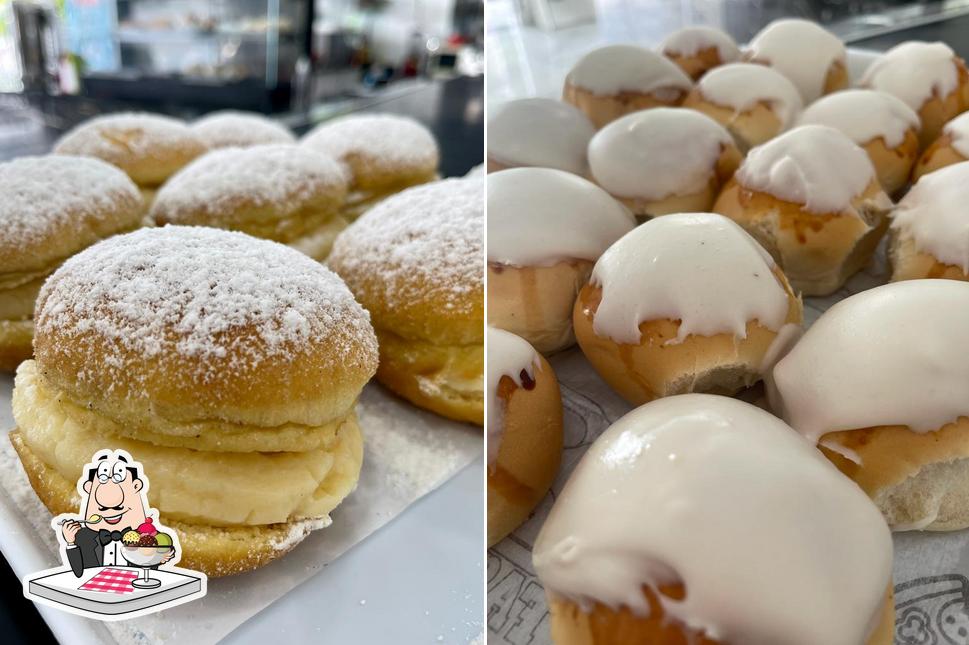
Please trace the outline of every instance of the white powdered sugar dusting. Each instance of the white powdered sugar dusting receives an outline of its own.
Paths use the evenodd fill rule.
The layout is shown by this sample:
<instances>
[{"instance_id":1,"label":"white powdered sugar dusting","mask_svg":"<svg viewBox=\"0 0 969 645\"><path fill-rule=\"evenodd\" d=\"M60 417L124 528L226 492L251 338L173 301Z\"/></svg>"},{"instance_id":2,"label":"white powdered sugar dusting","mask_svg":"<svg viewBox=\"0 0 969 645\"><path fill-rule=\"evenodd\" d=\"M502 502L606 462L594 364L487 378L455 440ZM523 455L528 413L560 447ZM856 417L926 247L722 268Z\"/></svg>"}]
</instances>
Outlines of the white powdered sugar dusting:
<instances>
[{"instance_id":1,"label":"white powdered sugar dusting","mask_svg":"<svg viewBox=\"0 0 969 645\"><path fill-rule=\"evenodd\" d=\"M324 193L332 191L346 192L347 178L342 164L321 153L288 145L262 145L248 148L223 148L206 153L175 174L159 191L152 207L152 216L171 222L195 221L200 212L217 215L230 214L244 201L253 207L270 206L283 217L295 212Z\"/></svg>"},{"instance_id":2,"label":"white powdered sugar dusting","mask_svg":"<svg viewBox=\"0 0 969 645\"><path fill-rule=\"evenodd\" d=\"M192 123L191 128L203 141L210 148L267 144L278 144L295 143L295 136L284 126L258 114L228 110L212 113Z\"/></svg>"},{"instance_id":3,"label":"white powdered sugar dusting","mask_svg":"<svg viewBox=\"0 0 969 645\"><path fill-rule=\"evenodd\" d=\"M55 332L69 343L80 338L102 338L105 353L97 359L101 368L122 370L130 355L191 357L202 373L195 375L204 381L220 378L227 355L235 362L229 367L244 374L256 369L263 360L273 357L293 358L315 339L326 338L338 343L333 362L375 361L377 343L366 312L355 300L340 278L309 257L282 245L233 232L201 227L169 226L142 230L105 240L66 261L46 282L38 299L37 336Z\"/></svg>"},{"instance_id":4,"label":"white powdered sugar dusting","mask_svg":"<svg viewBox=\"0 0 969 645\"><path fill-rule=\"evenodd\" d=\"M379 275L383 291L381 295L391 307L417 301L442 301L448 309L461 312L469 307L469 296L483 289L484 185L482 177L440 181L415 187L388 198L366 213L342 233L334 245L331 261L355 275Z\"/></svg>"},{"instance_id":5,"label":"white powdered sugar dusting","mask_svg":"<svg viewBox=\"0 0 969 645\"><path fill-rule=\"evenodd\" d=\"M89 230L102 228L109 217L116 217L119 210L130 209L134 217L138 214L134 209L140 201L138 189L125 173L113 166L97 159L80 157L51 155L40 157L23 157L0 165L0 251L44 242L53 234L90 238ZM125 227L131 227L135 222L130 221Z\"/></svg>"},{"instance_id":6,"label":"white powdered sugar dusting","mask_svg":"<svg viewBox=\"0 0 969 645\"><path fill-rule=\"evenodd\" d=\"M64 135L54 147L57 154L79 154L93 156L109 161L123 155L144 158L151 158L166 150L188 144L194 147L201 145L200 140L183 121L170 117L148 113L127 112L103 115L86 121Z\"/></svg>"},{"instance_id":7,"label":"white powdered sugar dusting","mask_svg":"<svg viewBox=\"0 0 969 645\"><path fill-rule=\"evenodd\" d=\"M288 525L288 529L286 534L273 539L271 543L272 548L278 551L288 551L294 547L302 541L309 532L329 527L332 523L332 519L328 516L321 518L316 518L291 522Z\"/></svg>"},{"instance_id":8,"label":"white powdered sugar dusting","mask_svg":"<svg viewBox=\"0 0 969 645\"><path fill-rule=\"evenodd\" d=\"M303 138L302 143L314 149L320 150L342 160L351 155L359 155L372 158L388 165L398 164L412 166L437 165L439 152L436 141L430 131L414 119L386 114L356 115L338 118L321 124Z\"/></svg>"}]
</instances>

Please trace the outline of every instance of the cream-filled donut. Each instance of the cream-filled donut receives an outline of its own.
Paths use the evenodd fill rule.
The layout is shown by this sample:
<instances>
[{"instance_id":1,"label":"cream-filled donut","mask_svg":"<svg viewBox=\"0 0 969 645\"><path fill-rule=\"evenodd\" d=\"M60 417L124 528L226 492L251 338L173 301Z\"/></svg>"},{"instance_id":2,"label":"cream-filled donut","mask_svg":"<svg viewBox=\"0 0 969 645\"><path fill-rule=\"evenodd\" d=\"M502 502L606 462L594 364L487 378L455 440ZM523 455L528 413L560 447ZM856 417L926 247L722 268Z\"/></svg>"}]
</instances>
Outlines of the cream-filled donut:
<instances>
[{"instance_id":1,"label":"cream-filled donut","mask_svg":"<svg viewBox=\"0 0 969 645\"><path fill-rule=\"evenodd\" d=\"M523 523L548 491L556 476L561 461L563 410L558 382L549 364L524 339L505 331L489 327L487 333L488 369L487 383L488 405L488 461L487 484L488 511L487 534L489 547L498 542Z\"/></svg>"},{"instance_id":2,"label":"cream-filled donut","mask_svg":"<svg viewBox=\"0 0 969 645\"><path fill-rule=\"evenodd\" d=\"M795 288L807 295L826 295L841 287L847 279L867 263L888 226L887 216L892 203L881 187L871 161L864 151L839 131L827 126L807 125L798 127L750 151L743 164L718 198L713 210L729 217L741 225L766 248L781 266Z\"/></svg>"},{"instance_id":3,"label":"cream-filled donut","mask_svg":"<svg viewBox=\"0 0 969 645\"><path fill-rule=\"evenodd\" d=\"M741 58L741 52L733 38L721 30L705 26L689 26L677 30L664 39L657 50L670 59L695 81L700 78L708 71L718 66L737 61Z\"/></svg>"},{"instance_id":4,"label":"cream-filled donut","mask_svg":"<svg viewBox=\"0 0 969 645\"><path fill-rule=\"evenodd\" d=\"M880 182L887 193L894 194L907 183L912 168L918 156L920 123L918 115L900 99L888 93L874 90L853 89L837 92L821 98L806 108L798 121L800 125L813 124L830 126L840 131L866 151L874 166Z\"/></svg>"},{"instance_id":5,"label":"cream-filled donut","mask_svg":"<svg viewBox=\"0 0 969 645\"><path fill-rule=\"evenodd\" d=\"M531 98L507 102L493 110L488 119L487 164L489 173L516 167L542 167L553 168L584 176L588 175L586 152L589 141L596 131L593 125L583 113L570 104L547 98Z\"/></svg>"},{"instance_id":6,"label":"cream-filled donut","mask_svg":"<svg viewBox=\"0 0 969 645\"><path fill-rule=\"evenodd\" d=\"M969 162L961 162L923 176L896 206L889 232L889 257L892 267L892 281L922 278L946 278L969 281L969 220L966 211L969 200Z\"/></svg>"},{"instance_id":7,"label":"cream-filled donut","mask_svg":"<svg viewBox=\"0 0 969 645\"><path fill-rule=\"evenodd\" d=\"M283 245L215 228L166 226L111 237L68 259L45 283L37 300L35 358L19 366L11 402L17 427L10 437L39 499L55 514L77 509L76 475L95 452L109 445L129 451L152 474L148 499L179 537L184 565L215 577L253 569L283 555L313 530L330 524L329 513L355 488L362 464L363 440L355 412L356 399L377 368L377 343L368 315L337 276L317 262Z\"/></svg>"},{"instance_id":8,"label":"cream-filled donut","mask_svg":"<svg viewBox=\"0 0 969 645\"><path fill-rule=\"evenodd\" d=\"M95 157L119 167L138 185L146 205L150 205L159 186L179 170L206 151L207 147L200 137L183 121L162 115L145 113L116 113L97 117L84 122L63 135L54 146L54 154Z\"/></svg>"},{"instance_id":9,"label":"cream-filled donut","mask_svg":"<svg viewBox=\"0 0 969 645\"><path fill-rule=\"evenodd\" d=\"M344 207L343 217L350 222L389 196L413 186L436 180L440 155L439 148L432 132L415 119L389 114L360 114L340 117L320 124L302 138L300 144L314 150L325 153L346 165L350 179L350 193Z\"/></svg>"},{"instance_id":10,"label":"cream-filled donut","mask_svg":"<svg viewBox=\"0 0 969 645\"><path fill-rule=\"evenodd\" d=\"M596 183L625 205L638 217L643 218L671 213L709 210L721 188L733 174L742 158L730 134L714 120L696 111L679 108L657 108L628 115L608 125L591 138L588 153L591 173Z\"/></svg>"},{"instance_id":11,"label":"cream-filled donut","mask_svg":"<svg viewBox=\"0 0 969 645\"><path fill-rule=\"evenodd\" d=\"M795 335L802 321L802 306L779 267L752 237L731 220L711 213L689 213L654 219L640 226L612 245L597 261L588 284L579 293L574 310L575 335L583 352L605 381L634 405L661 397L690 392L735 393L760 380L771 362L772 346Z\"/></svg>"},{"instance_id":12,"label":"cream-filled donut","mask_svg":"<svg viewBox=\"0 0 969 645\"><path fill-rule=\"evenodd\" d=\"M343 165L325 154L303 147L275 144L243 148L233 147L214 150L194 161L171 178L156 195L150 214L157 224L201 225L234 230L287 244L318 260L326 258L336 237L348 224L343 212L348 190L348 177Z\"/></svg>"},{"instance_id":13,"label":"cream-filled donut","mask_svg":"<svg viewBox=\"0 0 969 645\"><path fill-rule=\"evenodd\" d=\"M48 155L35 157L22 157L0 164L0 371L11 371L32 355L33 319L36 298L45 280L67 258L104 238L139 227L144 221L144 207L136 185L119 169L98 159L63 155Z\"/></svg>"},{"instance_id":14,"label":"cream-filled donut","mask_svg":"<svg viewBox=\"0 0 969 645\"><path fill-rule=\"evenodd\" d=\"M225 110L211 113L193 122L190 127L200 137L207 147L211 149L227 147L247 147L256 145L285 144L295 143L296 139L290 130L283 125L258 113Z\"/></svg>"},{"instance_id":15,"label":"cream-filled donut","mask_svg":"<svg viewBox=\"0 0 969 645\"><path fill-rule=\"evenodd\" d=\"M912 41L900 44L887 51L868 67L860 82L861 86L886 92L897 97L918 113L921 121L920 144L924 149L938 137L944 124L969 108L969 76L964 61L946 44L939 42L931 43Z\"/></svg>"},{"instance_id":16,"label":"cream-filled donut","mask_svg":"<svg viewBox=\"0 0 969 645\"><path fill-rule=\"evenodd\" d=\"M945 124L940 135L924 152L915 165L912 175L912 180L917 181L921 176L947 166L969 160L969 113L963 113Z\"/></svg>"},{"instance_id":17,"label":"cream-filled donut","mask_svg":"<svg viewBox=\"0 0 969 645\"><path fill-rule=\"evenodd\" d=\"M874 499L891 526L898 530L911 529L955 530L969 526L969 371L963 348L969 347L969 283L953 280L907 280L866 290L836 304L820 317L774 369L769 389L772 408L811 442L818 443L832 461Z\"/></svg>"},{"instance_id":18,"label":"cream-filled donut","mask_svg":"<svg viewBox=\"0 0 969 645\"><path fill-rule=\"evenodd\" d=\"M642 644L753 645L891 645L895 615L891 593L893 554L892 538L883 518L861 491L780 420L755 406L726 397L692 394L652 402L630 412L607 429L586 452L553 505L533 548L533 564L549 601L552 639L557 645Z\"/></svg>"},{"instance_id":19,"label":"cream-filled donut","mask_svg":"<svg viewBox=\"0 0 969 645\"><path fill-rule=\"evenodd\" d=\"M801 19L780 19L772 22L762 29L750 42L745 54L748 60L773 67L790 79L798 89L805 104L809 104L820 96L848 87L849 83L846 62L846 51L844 43L833 34L816 23Z\"/></svg>"},{"instance_id":20,"label":"cream-filled donut","mask_svg":"<svg viewBox=\"0 0 969 645\"><path fill-rule=\"evenodd\" d=\"M683 102L683 107L700 111L723 125L733 136L739 148L745 151L770 139L791 126L802 108L802 99L797 89L789 79L772 68L748 63L734 63L718 67L704 75Z\"/></svg>"},{"instance_id":21,"label":"cream-filled donut","mask_svg":"<svg viewBox=\"0 0 969 645\"><path fill-rule=\"evenodd\" d=\"M389 389L418 406L453 419L484 425L484 204L484 177L440 181L410 188L381 202L339 234L327 263L342 278L371 315L379 343L380 360L376 378Z\"/></svg>"},{"instance_id":22,"label":"cream-filled donut","mask_svg":"<svg viewBox=\"0 0 969 645\"><path fill-rule=\"evenodd\" d=\"M691 79L675 64L665 57L642 47L630 45L611 45L591 51L580 59L566 76L562 99L582 110L597 129L627 114L652 107L679 105L692 86Z\"/></svg>"},{"instance_id":23,"label":"cream-filled donut","mask_svg":"<svg viewBox=\"0 0 969 645\"><path fill-rule=\"evenodd\" d=\"M606 248L635 227L635 220L628 210L599 187L583 179L562 171L540 168L519 168L495 173L489 176L487 184L488 217L488 319L490 324L521 336L545 354L571 346L575 341L572 325L572 310L578 290L587 282L594 263Z\"/></svg>"}]
</instances>

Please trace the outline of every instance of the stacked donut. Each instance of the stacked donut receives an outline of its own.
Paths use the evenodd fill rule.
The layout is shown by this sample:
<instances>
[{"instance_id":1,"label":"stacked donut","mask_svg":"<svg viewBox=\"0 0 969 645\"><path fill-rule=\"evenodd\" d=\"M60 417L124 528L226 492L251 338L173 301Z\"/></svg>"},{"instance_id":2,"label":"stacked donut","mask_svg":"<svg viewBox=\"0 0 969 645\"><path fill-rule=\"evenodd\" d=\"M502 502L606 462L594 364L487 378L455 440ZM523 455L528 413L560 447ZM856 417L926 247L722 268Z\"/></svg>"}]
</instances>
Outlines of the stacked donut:
<instances>
[{"instance_id":1,"label":"stacked donut","mask_svg":"<svg viewBox=\"0 0 969 645\"><path fill-rule=\"evenodd\" d=\"M259 115L223 111L191 123L148 114L111 114L82 124L59 140L54 154L0 164L0 369L16 371L13 406L17 428L9 435L35 491L53 514L77 508L76 475L94 452L108 445L128 450L152 473L149 501L178 534L183 564L214 577L247 571L272 561L330 522L330 514L357 485L363 457L363 437L355 412L356 399L373 375L407 400L453 419L484 424L483 183L480 177L436 182L437 146L429 132L414 121L391 116L347 117L318 128L299 146L289 130ZM319 263L336 247L331 270ZM521 442L513 430L508 445ZM358 220L362 209L380 204Z\"/></svg>"},{"instance_id":2,"label":"stacked donut","mask_svg":"<svg viewBox=\"0 0 969 645\"><path fill-rule=\"evenodd\" d=\"M507 534L541 504L558 461L562 418L554 370L566 369L569 389L588 388L587 366L635 408L593 442L555 499L533 546L533 563L546 591L556 643L891 643L894 617L891 589L892 548L888 528L949 530L969 526L966 374L961 356L969 308L969 220L962 216L969 190L969 81L964 62L943 43L905 43L885 53L851 86L846 48L837 37L808 20L773 21L742 48L719 30L694 26L672 34L654 51L632 45L610 45L587 53L565 75L561 102L529 98L502 106L489 121L488 310L489 330L489 545ZM804 333L801 297L836 294L885 247L895 283L848 297ZM762 380L773 415L729 397L754 397ZM576 341L587 363L557 355Z\"/></svg>"}]
</instances>

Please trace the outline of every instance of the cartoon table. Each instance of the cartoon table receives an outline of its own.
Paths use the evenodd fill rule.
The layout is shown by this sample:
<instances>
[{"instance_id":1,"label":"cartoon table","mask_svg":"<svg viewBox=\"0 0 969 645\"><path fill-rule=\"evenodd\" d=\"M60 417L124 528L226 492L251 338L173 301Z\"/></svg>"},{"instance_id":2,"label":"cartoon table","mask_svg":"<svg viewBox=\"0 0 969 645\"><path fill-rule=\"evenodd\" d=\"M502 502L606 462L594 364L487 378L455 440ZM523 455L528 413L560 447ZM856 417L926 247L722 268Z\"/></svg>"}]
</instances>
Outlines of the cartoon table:
<instances>
[{"instance_id":1,"label":"cartoon table","mask_svg":"<svg viewBox=\"0 0 969 645\"><path fill-rule=\"evenodd\" d=\"M111 566L87 568L79 579L69 568L27 579L30 593L55 605L62 605L107 616L118 616L151 608L155 609L168 604L179 604L203 592L202 579L191 571L179 569L161 569L152 571L151 576L161 582L158 587L148 589L131 587L124 574L141 575L141 569L136 568ZM80 588L100 584L103 591ZM109 590L113 584L117 589L123 588L123 593ZM100 581L109 580L106 585ZM111 574L121 572L120 576Z\"/></svg>"}]
</instances>

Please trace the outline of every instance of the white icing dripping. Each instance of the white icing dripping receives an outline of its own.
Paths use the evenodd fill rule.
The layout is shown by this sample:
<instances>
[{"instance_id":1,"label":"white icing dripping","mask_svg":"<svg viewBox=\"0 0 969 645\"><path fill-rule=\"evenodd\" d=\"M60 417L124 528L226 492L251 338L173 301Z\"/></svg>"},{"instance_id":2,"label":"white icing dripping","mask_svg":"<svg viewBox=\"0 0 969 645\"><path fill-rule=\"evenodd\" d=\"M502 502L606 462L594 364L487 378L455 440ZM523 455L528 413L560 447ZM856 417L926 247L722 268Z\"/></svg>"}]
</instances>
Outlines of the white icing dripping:
<instances>
[{"instance_id":1,"label":"white icing dripping","mask_svg":"<svg viewBox=\"0 0 969 645\"><path fill-rule=\"evenodd\" d=\"M737 181L744 187L769 194L786 201L803 204L807 211L818 213L839 212L849 207L852 199L862 194L875 175L873 165L865 152L837 129L819 125L804 125L791 130L762 145L752 149L736 174Z\"/></svg>"},{"instance_id":2,"label":"white icing dripping","mask_svg":"<svg viewBox=\"0 0 969 645\"><path fill-rule=\"evenodd\" d=\"M709 336L727 332L745 339L747 322L754 320L772 330L779 330L784 323L789 306L787 293L772 271L774 263L765 250L737 224L723 216L707 213L688 213L656 218L636 228L608 249L595 265L590 283L602 287L602 298L593 321L594 333L620 343L635 344L641 340L639 325L645 321L663 319L680 320L677 343L691 334Z\"/></svg>"},{"instance_id":3,"label":"white icing dripping","mask_svg":"<svg viewBox=\"0 0 969 645\"><path fill-rule=\"evenodd\" d=\"M586 148L596 129L585 115L570 104L546 98L529 98L506 103L493 110L488 121L488 154L492 159L509 166L530 166L554 168L580 175L587 174Z\"/></svg>"},{"instance_id":4,"label":"white icing dripping","mask_svg":"<svg viewBox=\"0 0 969 645\"><path fill-rule=\"evenodd\" d=\"M488 204L488 261L518 266L548 266L564 260L579 259L594 261L614 242L636 226L635 219L627 209L599 187L584 179L562 171L544 168L519 168L490 174L487 182Z\"/></svg>"},{"instance_id":5,"label":"white icing dripping","mask_svg":"<svg viewBox=\"0 0 969 645\"><path fill-rule=\"evenodd\" d=\"M920 126L920 120L916 112L895 96L881 91L861 89L854 89L837 92L823 97L806 108L798 121L799 125L813 124L830 126L842 132L858 145L863 146L880 137L884 139L887 147L894 148L902 143L907 132L911 130L917 133Z\"/></svg>"},{"instance_id":6,"label":"white icing dripping","mask_svg":"<svg viewBox=\"0 0 969 645\"><path fill-rule=\"evenodd\" d=\"M658 200L674 195L685 195L700 191L707 186L723 147L733 143L731 136L721 125L709 117L693 110L678 108L655 108L630 114L612 122L597 133L591 140L588 153L591 172L596 182L612 194L621 197L637 197L649 200Z\"/></svg>"},{"instance_id":7,"label":"white icing dripping","mask_svg":"<svg viewBox=\"0 0 969 645\"><path fill-rule=\"evenodd\" d=\"M772 374L771 405L790 425L814 443L827 432L887 425L904 425L916 432L930 432L969 413L969 362L962 360L969 345L969 283L952 280L911 280L885 285L856 294L834 305L814 323L786 357L779 361Z\"/></svg>"},{"instance_id":8,"label":"white icing dripping","mask_svg":"<svg viewBox=\"0 0 969 645\"><path fill-rule=\"evenodd\" d=\"M969 161L948 166L923 176L899 203L895 210L891 227L903 238L911 237L920 251L930 254L942 263L959 267L964 273L969 274L969 218L966 211L969 200Z\"/></svg>"},{"instance_id":9,"label":"white icing dripping","mask_svg":"<svg viewBox=\"0 0 969 645\"><path fill-rule=\"evenodd\" d=\"M860 82L861 86L884 91L897 97L914 110L919 111L924 103L934 95L943 98L955 90L958 84L958 74L953 50L942 42L931 43L911 41L896 46L886 52L869 66Z\"/></svg>"},{"instance_id":10,"label":"white icing dripping","mask_svg":"<svg viewBox=\"0 0 969 645\"><path fill-rule=\"evenodd\" d=\"M545 588L588 607L591 600L646 616L650 610L640 588L681 581L688 593L682 601L656 594L667 616L720 642L750 645L858 645L864 641L882 608L892 572L892 540L884 519L860 488L842 475L830 462L777 418L749 404L726 397L692 394L662 398L637 408L612 425L587 451L558 497L536 541L532 561Z\"/></svg>"},{"instance_id":11,"label":"white icing dripping","mask_svg":"<svg viewBox=\"0 0 969 645\"><path fill-rule=\"evenodd\" d=\"M488 326L487 331L487 395L488 407L487 436L488 466L492 466L497 457L503 430L504 403L498 398L498 384L503 376L509 376L520 388L522 384L521 372L526 372L530 378L535 379L535 370L540 369L540 358L537 352L527 341L512 333Z\"/></svg>"},{"instance_id":12,"label":"white icing dripping","mask_svg":"<svg viewBox=\"0 0 969 645\"><path fill-rule=\"evenodd\" d=\"M624 91L647 93L673 88L688 91L692 86L692 81L680 68L668 59L647 49L632 45L611 45L590 51L578 61L568 74L567 82L598 95L614 94Z\"/></svg>"},{"instance_id":13,"label":"white icing dripping","mask_svg":"<svg viewBox=\"0 0 969 645\"><path fill-rule=\"evenodd\" d=\"M759 32L749 44L748 54L752 60L767 63L789 78L799 90L805 103L809 103L822 95L826 78L831 65L837 61L845 62L846 53L844 44L835 36L812 21L798 19L780 19L772 22Z\"/></svg>"},{"instance_id":14,"label":"white icing dripping","mask_svg":"<svg viewBox=\"0 0 969 645\"><path fill-rule=\"evenodd\" d=\"M704 98L719 106L731 108L738 112L750 110L759 102L766 101L781 122L781 127L785 129L790 125L802 108L803 102L797 89L789 79L774 69L761 65L745 63L733 63L712 69L700 79L697 88Z\"/></svg>"}]
</instances>

